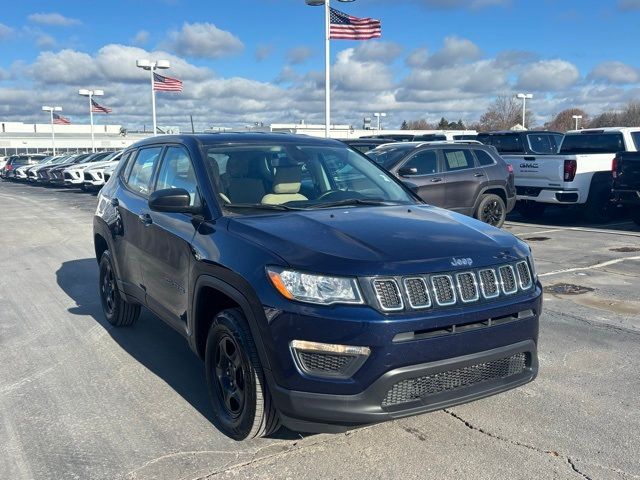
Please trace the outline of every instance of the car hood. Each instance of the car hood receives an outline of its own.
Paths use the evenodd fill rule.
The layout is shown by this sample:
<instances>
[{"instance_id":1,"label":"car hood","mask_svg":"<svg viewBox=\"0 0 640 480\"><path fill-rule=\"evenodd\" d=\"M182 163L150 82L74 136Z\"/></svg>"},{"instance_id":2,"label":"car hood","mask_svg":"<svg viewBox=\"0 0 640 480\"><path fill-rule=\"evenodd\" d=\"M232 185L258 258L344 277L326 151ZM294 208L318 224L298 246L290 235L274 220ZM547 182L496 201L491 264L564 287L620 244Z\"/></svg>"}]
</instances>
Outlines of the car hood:
<instances>
[{"instance_id":1,"label":"car hood","mask_svg":"<svg viewBox=\"0 0 640 480\"><path fill-rule=\"evenodd\" d=\"M90 166L85 169L88 170L100 170L105 168L109 166L117 164L119 162L113 162L107 161L105 162L97 162Z\"/></svg>"},{"instance_id":2,"label":"car hood","mask_svg":"<svg viewBox=\"0 0 640 480\"><path fill-rule=\"evenodd\" d=\"M432 206L410 205L412 206L364 207L289 212L256 216L237 216L229 218L229 230L274 252L293 267L316 272L349 275L386 275L424 273L486 266L526 257L529 247L513 235L468 217Z\"/></svg>"}]
</instances>

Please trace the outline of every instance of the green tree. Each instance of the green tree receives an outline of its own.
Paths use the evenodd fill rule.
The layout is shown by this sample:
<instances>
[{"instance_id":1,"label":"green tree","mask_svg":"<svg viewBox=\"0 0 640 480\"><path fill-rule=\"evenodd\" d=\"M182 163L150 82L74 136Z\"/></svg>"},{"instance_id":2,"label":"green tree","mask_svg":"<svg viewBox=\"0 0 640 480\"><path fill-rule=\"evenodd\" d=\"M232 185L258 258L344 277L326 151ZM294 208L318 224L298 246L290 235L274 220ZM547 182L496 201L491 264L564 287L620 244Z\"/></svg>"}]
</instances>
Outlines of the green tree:
<instances>
[{"instance_id":1,"label":"green tree","mask_svg":"<svg viewBox=\"0 0 640 480\"><path fill-rule=\"evenodd\" d=\"M405 119L402 123L401 128L401 130L408 130L409 128L408 124L406 120Z\"/></svg>"}]
</instances>

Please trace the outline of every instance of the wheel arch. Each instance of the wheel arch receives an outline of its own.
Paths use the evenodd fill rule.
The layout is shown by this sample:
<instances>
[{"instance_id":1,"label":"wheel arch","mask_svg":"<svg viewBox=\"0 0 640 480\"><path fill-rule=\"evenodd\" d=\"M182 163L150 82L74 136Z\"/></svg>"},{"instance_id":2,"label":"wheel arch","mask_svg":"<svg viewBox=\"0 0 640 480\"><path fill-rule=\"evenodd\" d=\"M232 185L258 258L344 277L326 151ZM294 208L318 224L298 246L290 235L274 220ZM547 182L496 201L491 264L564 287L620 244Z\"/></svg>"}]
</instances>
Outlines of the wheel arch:
<instances>
[{"instance_id":1,"label":"wheel arch","mask_svg":"<svg viewBox=\"0 0 640 480\"><path fill-rule=\"evenodd\" d=\"M491 185L483 188L478 195L475 202L473 209L473 213L476 213L483 196L487 194L495 194L499 196L504 202L506 207L508 204L508 198L506 188L499 186L495 185Z\"/></svg>"}]
</instances>

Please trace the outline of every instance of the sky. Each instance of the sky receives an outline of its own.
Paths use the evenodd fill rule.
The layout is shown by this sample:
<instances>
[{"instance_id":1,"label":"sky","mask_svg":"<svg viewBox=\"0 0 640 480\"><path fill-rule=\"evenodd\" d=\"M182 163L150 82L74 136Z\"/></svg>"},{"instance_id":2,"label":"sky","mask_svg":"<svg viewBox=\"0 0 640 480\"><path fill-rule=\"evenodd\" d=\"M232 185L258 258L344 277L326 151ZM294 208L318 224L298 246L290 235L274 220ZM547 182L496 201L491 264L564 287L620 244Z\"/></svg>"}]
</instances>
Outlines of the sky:
<instances>
[{"instance_id":1,"label":"sky","mask_svg":"<svg viewBox=\"0 0 640 480\"><path fill-rule=\"evenodd\" d=\"M150 128L151 108L148 74L135 66L136 58L168 59L173 66L165 74L184 80L184 93L158 92L158 124L189 127L191 114L197 129L213 127L239 127L256 123L324 122L324 73L323 8L306 6L304 0L108 0L7 1L0 19L0 121L47 122L41 105L60 105L73 123L88 123L87 101L76 93L79 88L103 89L106 95L98 101L114 110L110 116L97 118L98 123L121 124L130 129ZM640 98L640 60L637 45L637 26L640 22L640 0L358 0L349 4L332 0L332 6L355 16L381 19L383 38L369 41L332 41L332 122L358 126L374 112L386 112L385 127L398 128L403 120L426 119L435 123L443 116L453 121L476 122L496 96L526 92L535 95L529 104L538 125L563 109L578 106L593 115Z\"/></svg>"}]
</instances>

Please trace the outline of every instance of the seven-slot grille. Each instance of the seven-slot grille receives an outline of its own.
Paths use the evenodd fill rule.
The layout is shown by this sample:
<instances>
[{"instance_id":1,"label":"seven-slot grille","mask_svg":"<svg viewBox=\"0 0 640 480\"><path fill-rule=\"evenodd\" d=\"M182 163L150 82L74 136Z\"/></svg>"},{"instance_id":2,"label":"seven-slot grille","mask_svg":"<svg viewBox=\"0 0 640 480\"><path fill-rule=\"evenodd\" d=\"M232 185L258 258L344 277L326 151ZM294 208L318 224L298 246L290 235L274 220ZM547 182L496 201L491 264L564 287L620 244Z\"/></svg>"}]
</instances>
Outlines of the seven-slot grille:
<instances>
[{"instance_id":1,"label":"seven-slot grille","mask_svg":"<svg viewBox=\"0 0 640 480\"><path fill-rule=\"evenodd\" d=\"M404 285L408 298L410 306L415 309L426 308L431 307L431 301L429 292L425 280L420 277L404 278Z\"/></svg>"},{"instance_id":2,"label":"seven-slot grille","mask_svg":"<svg viewBox=\"0 0 640 480\"><path fill-rule=\"evenodd\" d=\"M499 267L500 276L504 294L511 294L516 293L518 288L513 267L509 265Z\"/></svg>"},{"instance_id":3,"label":"seven-slot grille","mask_svg":"<svg viewBox=\"0 0 640 480\"><path fill-rule=\"evenodd\" d=\"M379 305L383 311L391 312L404 310L405 304L415 310L451 306L462 303L473 303L478 301L495 299L503 295L511 295L521 291L528 291L533 285L533 277L527 261L521 261L513 265L504 265L494 268L486 268L455 273L447 273L431 275L421 275L399 278L387 278L373 279L371 284Z\"/></svg>"},{"instance_id":4,"label":"seven-slot grille","mask_svg":"<svg viewBox=\"0 0 640 480\"><path fill-rule=\"evenodd\" d=\"M394 279L382 279L373 281L373 286L380 305L383 310L392 311L402 310L404 307L402 298L397 284Z\"/></svg>"}]
</instances>

